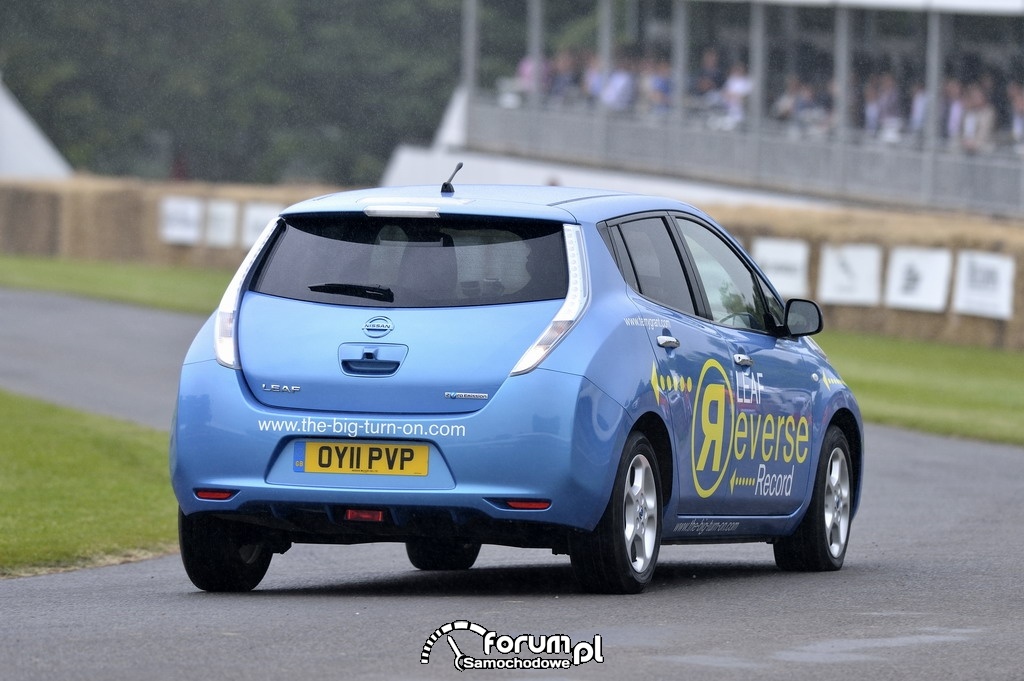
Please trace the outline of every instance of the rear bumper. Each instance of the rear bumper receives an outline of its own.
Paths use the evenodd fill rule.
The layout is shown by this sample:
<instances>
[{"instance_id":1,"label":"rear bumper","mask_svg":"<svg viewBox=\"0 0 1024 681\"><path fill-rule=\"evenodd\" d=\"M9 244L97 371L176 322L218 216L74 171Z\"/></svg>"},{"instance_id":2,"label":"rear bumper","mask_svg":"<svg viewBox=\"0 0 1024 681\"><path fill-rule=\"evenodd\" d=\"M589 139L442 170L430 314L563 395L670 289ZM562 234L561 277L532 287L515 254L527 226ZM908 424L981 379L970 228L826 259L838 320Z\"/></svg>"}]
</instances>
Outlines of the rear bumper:
<instances>
[{"instance_id":1,"label":"rear bumper","mask_svg":"<svg viewBox=\"0 0 1024 681\"><path fill-rule=\"evenodd\" d=\"M210 360L184 365L170 447L170 469L173 488L183 513L212 512L273 526L303 528L304 540L349 543L365 532L397 536L453 532L499 543L518 543L502 537L518 535L523 527L593 529L607 506L616 464L630 424L624 408L582 377L540 369L509 379L478 412L427 416L344 414L267 408L252 398L239 373ZM425 476L307 473L294 466L296 443L308 441L426 444L429 448L429 468ZM375 528L345 523L342 512L348 508L386 509L386 522ZM551 501L545 509L515 509L505 503L509 500ZM200 499L196 490L223 490L233 494L224 500ZM296 523L294 518L312 513L317 519Z\"/></svg>"}]
</instances>

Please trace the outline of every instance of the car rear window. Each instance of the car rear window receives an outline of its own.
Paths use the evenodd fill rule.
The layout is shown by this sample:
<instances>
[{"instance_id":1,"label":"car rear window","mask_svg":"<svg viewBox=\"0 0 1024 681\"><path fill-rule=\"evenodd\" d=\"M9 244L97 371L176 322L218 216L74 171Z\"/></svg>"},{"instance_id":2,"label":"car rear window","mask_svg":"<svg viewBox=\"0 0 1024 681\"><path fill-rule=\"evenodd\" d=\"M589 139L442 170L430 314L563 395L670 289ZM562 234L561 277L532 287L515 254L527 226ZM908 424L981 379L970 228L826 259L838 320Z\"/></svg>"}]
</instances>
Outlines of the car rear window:
<instances>
[{"instance_id":1,"label":"car rear window","mask_svg":"<svg viewBox=\"0 0 1024 681\"><path fill-rule=\"evenodd\" d=\"M442 307L499 304L565 298L569 278L561 223L524 219L468 216L436 218L399 218L371 217L360 214L289 216L256 272L252 289L270 295L306 301L365 307Z\"/></svg>"}]
</instances>

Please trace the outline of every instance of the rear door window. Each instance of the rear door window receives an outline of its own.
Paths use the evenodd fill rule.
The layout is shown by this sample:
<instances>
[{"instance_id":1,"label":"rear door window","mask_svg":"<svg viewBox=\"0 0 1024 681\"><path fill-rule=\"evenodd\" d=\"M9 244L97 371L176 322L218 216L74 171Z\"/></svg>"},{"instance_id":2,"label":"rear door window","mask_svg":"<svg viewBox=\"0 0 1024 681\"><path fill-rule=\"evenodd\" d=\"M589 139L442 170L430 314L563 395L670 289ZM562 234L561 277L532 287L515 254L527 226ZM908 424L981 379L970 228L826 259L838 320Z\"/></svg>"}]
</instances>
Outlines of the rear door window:
<instances>
[{"instance_id":1,"label":"rear door window","mask_svg":"<svg viewBox=\"0 0 1024 681\"><path fill-rule=\"evenodd\" d=\"M270 295L306 301L365 307L447 307L513 303L564 298L567 292L568 276L562 224L544 221L493 217L397 218L368 217L360 214L289 216L254 278L253 290Z\"/></svg>"},{"instance_id":2,"label":"rear door window","mask_svg":"<svg viewBox=\"0 0 1024 681\"><path fill-rule=\"evenodd\" d=\"M624 222L617 226L628 255L628 264L620 262L620 267L628 266L629 271L624 274L628 283L644 296L663 305L688 314L694 314L694 300L675 245L664 220L660 217L651 217Z\"/></svg>"}]
</instances>

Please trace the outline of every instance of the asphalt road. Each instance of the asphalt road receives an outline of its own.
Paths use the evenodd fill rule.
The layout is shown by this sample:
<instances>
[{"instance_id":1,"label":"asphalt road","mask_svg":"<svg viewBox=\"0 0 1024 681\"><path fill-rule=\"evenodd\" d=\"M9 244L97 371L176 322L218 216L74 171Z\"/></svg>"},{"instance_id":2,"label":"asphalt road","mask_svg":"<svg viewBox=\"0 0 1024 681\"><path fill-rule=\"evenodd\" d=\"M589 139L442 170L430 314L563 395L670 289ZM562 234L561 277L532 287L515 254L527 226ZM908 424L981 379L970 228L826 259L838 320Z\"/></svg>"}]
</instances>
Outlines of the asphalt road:
<instances>
[{"instance_id":1,"label":"asphalt road","mask_svg":"<svg viewBox=\"0 0 1024 681\"><path fill-rule=\"evenodd\" d=\"M81 298L0 288L0 389L46 400L61 405L133 421L167 431L172 417L179 371L190 342L204 321L199 317Z\"/></svg>"},{"instance_id":2,"label":"asphalt road","mask_svg":"<svg viewBox=\"0 0 1024 681\"><path fill-rule=\"evenodd\" d=\"M640 678L657 679L1024 679L1021 565L1024 529L1016 515L1024 506L1024 449L933 437L874 425L867 429L868 463L862 510L854 524L845 568L836 574L790 574L777 571L766 545L665 547L652 587L639 597L596 596L577 593L565 556L486 546L475 569L459 573L421 573L410 567L401 546L297 547L275 560L257 592L240 595L203 594L192 587L175 556L56 575L0 580L0 678L4 680L279 679L529 678L536 679ZM200 319L101 303L0 290L0 387L165 427L170 415L177 366ZM425 665L420 663L423 646L445 623L470 622L501 636L565 634L583 654L599 643L603 662L591 661L568 670L455 671L453 651L442 634ZM456 629L450 636L463 654L483 658L483 639L476 632Z\"/></svg>"}]
</instances>

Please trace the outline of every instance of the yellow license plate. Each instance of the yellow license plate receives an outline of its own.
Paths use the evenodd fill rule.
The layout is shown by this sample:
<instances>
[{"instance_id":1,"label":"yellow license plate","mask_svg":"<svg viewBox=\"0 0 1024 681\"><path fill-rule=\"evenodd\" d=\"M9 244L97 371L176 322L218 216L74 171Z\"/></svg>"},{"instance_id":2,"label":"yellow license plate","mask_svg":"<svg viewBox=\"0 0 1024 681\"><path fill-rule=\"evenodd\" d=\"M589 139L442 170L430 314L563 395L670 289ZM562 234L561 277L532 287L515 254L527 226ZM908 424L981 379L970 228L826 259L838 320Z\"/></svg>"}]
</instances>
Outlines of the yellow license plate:
<instances>
[{"instance_id":1,"label":"yellow license plate","mask_svg":"<svg viewBox=\"0 0 1024 681\"><path fill-rule=\"evenodd\" d=\"M387 475L408 476L426 476L428 471L429 446L400 443L347 442L308 442L296 444L293 464L295 472Z\"/></svg>"}]
</instances>

